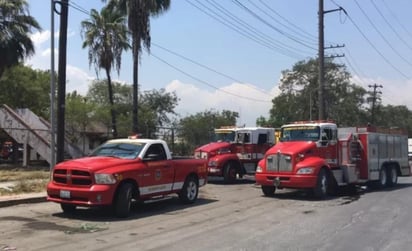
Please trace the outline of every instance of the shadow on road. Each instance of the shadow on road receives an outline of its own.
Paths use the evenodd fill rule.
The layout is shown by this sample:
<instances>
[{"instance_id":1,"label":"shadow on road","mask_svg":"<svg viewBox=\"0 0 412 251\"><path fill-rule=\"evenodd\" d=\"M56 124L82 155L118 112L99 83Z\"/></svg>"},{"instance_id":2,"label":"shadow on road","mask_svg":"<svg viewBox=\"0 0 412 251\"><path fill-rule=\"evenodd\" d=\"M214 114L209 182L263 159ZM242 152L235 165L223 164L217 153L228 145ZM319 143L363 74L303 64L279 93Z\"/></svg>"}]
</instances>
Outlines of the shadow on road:
<instances>
[{"instance_id":1,"label":"shadow on road","mask_svg":"<svg viewBox=\"0 0 412 251\"><path fill-rule=\"evenodd\" d=\"M75 212L68 214L61 212L53 214L53 216L94 222L107 221L107 222L128 220L139 219L161 214L173 215L177 215L181 214L183 210L215 202L216 200L211 199L199 198L197 200L194 204L184 204L177 198L179 197L171 196L162 200L151 202L137 202L133 203L129 217L125 218L119 218L114 216L113 212L110 207L90 208L86 208L82 207L76 208Z\"/></svg>"},{"instance_id":2,"label":"shadow on road","mask_svg":"<svg viewBox=\"0 0 412 251\"><path fill-rule=\"evenodd\" d=\"M363 194L374 192L393 192L398 190L410 188L412 187L412 183L398 183L396 186L392 187L379 188L378 186L372 184L355 186L343 186L338 189L336 194L328 196L323 199L318 199L314 197L312 192L308 190L290 189L278 189L273 196L268 198L284 200L291 200L314 201L324 201L339 200L339 204L343 205L351 203L360 199Z\"/></svg>"},{"instance_id":3,"label":"shadow on road","mask_svg":"<svg viewBox=\"0 0 412 251\"><path fill-rule=\"evenodd\" d=\"M250 175L246 175L242 178L239 178L234 181L235 182L230 183L226 183L223 178L224 177L208 177L208 183L216 185L225 185L230 186L230 185L249 184L253 184L255 183L255 179L254 176Z\"/></svg>"}]
</instances>

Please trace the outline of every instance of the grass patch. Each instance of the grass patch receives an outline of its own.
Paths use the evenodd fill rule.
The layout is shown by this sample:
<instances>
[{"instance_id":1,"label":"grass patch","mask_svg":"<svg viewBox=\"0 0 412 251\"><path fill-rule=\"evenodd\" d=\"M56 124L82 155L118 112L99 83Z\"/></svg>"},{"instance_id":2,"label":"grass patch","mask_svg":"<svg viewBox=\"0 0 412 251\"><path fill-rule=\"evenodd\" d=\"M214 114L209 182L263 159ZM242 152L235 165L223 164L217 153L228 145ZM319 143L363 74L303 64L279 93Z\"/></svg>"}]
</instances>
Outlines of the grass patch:
<instances>
[{"instance_id":1,"label":"grass patch","mask_svg":"<svg viewBox=\"0 0 412 251\"><path fill-rule=\"evenodd\" d=\"M46 180L37 180L23 181L19 181L13 186L5 188L0 188L0 196L7 195L19 194L28 193L33 193L46 191L46 186L49 180L48 179Z\"/></svg>"},{"instance_id":2,"label":"grass patch","mask_svg":"<svg viewBox=\"0 0 412 251\"><path fill-rule=\"evenodd\" d=\"M50 173L49 169L43 168L33 168L27 167L29 168L1 168L0 171L0 182L19 181L29 180L40 179L49 179L50 175Z\"/></svg>"},{"instance_id":3,"label":"grass patch","mask_svg":"<svg viewBox=\"0 0 412 251\"><path fill-rule=\"evenodd\" d=\"M15 184L5 187L0 187L0 196L7 195L27 193L42 192L46 190L46 186L50 178L50 172L49 168L43 167L0 167L0 182L12 182Z\"/></svg>"}]
</instances>

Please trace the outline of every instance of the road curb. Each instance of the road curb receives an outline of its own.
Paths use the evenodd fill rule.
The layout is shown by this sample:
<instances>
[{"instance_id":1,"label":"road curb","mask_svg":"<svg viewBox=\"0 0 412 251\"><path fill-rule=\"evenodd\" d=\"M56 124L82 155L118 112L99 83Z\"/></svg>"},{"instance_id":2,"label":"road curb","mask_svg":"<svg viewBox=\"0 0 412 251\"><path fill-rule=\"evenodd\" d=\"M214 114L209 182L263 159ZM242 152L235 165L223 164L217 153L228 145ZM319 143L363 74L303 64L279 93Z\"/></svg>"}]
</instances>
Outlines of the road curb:
<instances>
[{"instance_id":1,"label":"road curb","mask_svg":"<svg viewBox=\"0 0 412 251\"><path fill-rule=\"evenodd\" d=\"M45 195L40 195L42 196L36 196L16 198L0 198L0 208L5 207L13 206L21 204L35 203L46 202L47 200Z\"/></svg>"}]
</instances>

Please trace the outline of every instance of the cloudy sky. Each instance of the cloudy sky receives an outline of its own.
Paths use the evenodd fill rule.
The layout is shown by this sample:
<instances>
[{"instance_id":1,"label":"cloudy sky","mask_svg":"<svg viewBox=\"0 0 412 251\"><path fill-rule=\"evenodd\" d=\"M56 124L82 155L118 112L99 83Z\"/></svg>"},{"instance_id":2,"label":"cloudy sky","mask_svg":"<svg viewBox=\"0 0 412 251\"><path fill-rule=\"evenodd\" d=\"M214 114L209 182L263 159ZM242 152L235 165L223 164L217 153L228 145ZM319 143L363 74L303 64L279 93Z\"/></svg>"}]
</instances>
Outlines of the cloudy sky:
<instances>
[{"instance_id":1,"label":"cloudy sky","mask_svg":"<svg viewBox=\"0 0 412 251\"><path fill-rule=\"evenodd\" d=\"M139 83L141 90L164 89L175 92L180 100L176 111L182 116L186 116L207 110L230 110L240 113L239 125L254 126L256 119L260 116L268 117L272 99L278 92L278 85L282 70L291 69L296 62L317 56L318 18L318 1L314 0L172 0L169 11L151 21L152 44L150 53L144 52L139 69ZM325 47L345 46L338 48L332 48L325 51L326 55L345 55L335 59L336 63L345 64L353 77L353 82L370 90L369 85L377 84L384 86L380 89L383 104L405 105L412 110L412 24L410 20L411 0L324 0L324 10L329 12L325 16ZM102 0L70 0L67 51L67 92L76 91L83 94L87 92L91 80L97 78L94 67L89 67L86 49L82 49L81 27L79 22L89 18L88 12L93 8L99 11L103 5ZM60 16L55 13L55 30L51 32L51 1L41 0L28 0L31 15L35 17L44 30L31 34L36 46L36 53L27 63L35 68L50 69L51 33L56 35L56 56L58 52L58 35ZM123 54L121 73L112 72L114 79L128 83L132 82L132 59L130 51ZM102 71L98 77L105 77ZM332 11L341 8L345 11Z\"/></svg>"}]
</instances>

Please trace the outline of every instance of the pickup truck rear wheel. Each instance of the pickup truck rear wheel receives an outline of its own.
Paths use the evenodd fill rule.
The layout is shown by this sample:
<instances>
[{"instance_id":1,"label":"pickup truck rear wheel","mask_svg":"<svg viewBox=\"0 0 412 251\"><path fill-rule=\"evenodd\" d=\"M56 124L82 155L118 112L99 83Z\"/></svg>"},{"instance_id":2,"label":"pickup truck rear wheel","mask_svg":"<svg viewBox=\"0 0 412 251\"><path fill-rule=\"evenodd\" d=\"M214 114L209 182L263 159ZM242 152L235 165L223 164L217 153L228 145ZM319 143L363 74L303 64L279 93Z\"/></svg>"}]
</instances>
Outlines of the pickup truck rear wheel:
<instances>
[{"instance_id":1,"label":"pickup truck rear wheel","mask_svg":"<svg viewBox=\"0 0 412 251\"><path fill-rule=\"evenodd\" d=\"M116 197L114 204L114 212L117 217L119 217L124 218L128 216L130 212L132 201L133 190L134 188L132 184L128 183L123 183L119 188L117 192Z\"/></svg>"},{"instance_id":2,"label":"pickup truck rear wheel","mask_svg":"<svg viewBox=\"0 0 412 251\"><path fill-rule=\"evenodd\" d=\"M262 184L261 189L264 195L268 197L272 197L275 193L276 187L274 186L263 186Z\"/></svg>"},{"instance_id":3,"label":"pickup truck rear wheel","mask_svg":"<svg viewBox=\"0 0 412 251\"><path fill-rule=\"evenodd\" d=\"M179 193L179 197L181 201L187 204L190 204L195 202L198 196L198 191L199 187L198 185L198 181L195 177L191 176L190 176L186 178L186 179L182 189Z\"/></svg>"},{"instance_id":4,"label":"pickup truck rear wheel","mask_svg":"<svg viewBox=\"0 0 412 251\"><path fill-rule=\"evenodd\" d=\"M76 206L71 204L61 203L60 205L62 210L65 214L69 214L73 213L76 209Z\"/></svg>"}]
</instances>

